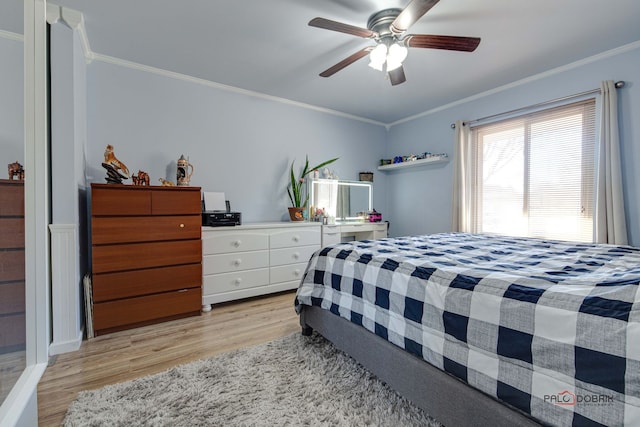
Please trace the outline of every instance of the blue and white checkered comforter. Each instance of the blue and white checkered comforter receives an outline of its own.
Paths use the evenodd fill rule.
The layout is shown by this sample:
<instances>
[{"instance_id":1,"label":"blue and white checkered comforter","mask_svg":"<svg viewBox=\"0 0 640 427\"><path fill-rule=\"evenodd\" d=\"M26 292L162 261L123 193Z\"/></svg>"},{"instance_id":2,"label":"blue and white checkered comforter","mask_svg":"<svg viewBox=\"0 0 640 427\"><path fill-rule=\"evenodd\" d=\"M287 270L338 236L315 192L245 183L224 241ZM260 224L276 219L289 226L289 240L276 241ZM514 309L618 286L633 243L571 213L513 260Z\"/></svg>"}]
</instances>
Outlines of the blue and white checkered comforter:
<instances>
[{"instance_id":1,"label":"blue and white checkered comforter","mask_svg":"<svg viewBox=\"0 0 640 427\"><path fill-rule=\"evenodd\" d=\"M509 237L455 233L344 243L324 248L312 256L296 297L296 308L305 305L319 306L360 325L439 368L460 378L472 386L528 413L542 422L558 425L640 425L640 249L626 246L601 245Z\"/></svg>"}]
</instances>

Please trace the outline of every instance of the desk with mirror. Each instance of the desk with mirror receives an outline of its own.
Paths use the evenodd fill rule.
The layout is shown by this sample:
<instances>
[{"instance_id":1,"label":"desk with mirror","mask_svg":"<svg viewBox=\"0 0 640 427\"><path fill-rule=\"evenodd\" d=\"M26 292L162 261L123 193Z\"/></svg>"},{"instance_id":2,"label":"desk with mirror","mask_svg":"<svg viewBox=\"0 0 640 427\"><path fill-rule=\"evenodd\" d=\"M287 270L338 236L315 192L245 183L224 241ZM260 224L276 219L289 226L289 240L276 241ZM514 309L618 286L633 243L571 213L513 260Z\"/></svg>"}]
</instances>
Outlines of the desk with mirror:
<instances>
[{"instance_id":1,"label":"desk with mirror","mask_svg":"<svg viewBox=\"0 0 640 427\"><path fill-rule=\"evenodd\" d=\"M372 199L373 183L364 181L348 181L324 179L310 180L309 187L309 204L310 208L309 217L313 217L316 210L324 210L325 214L329 219L329 223L322 226L322 246L353 240L367 240L383 238L387 237L387 224L379 222L368 222L365 215L373 209Z\"/></svg>"}]
</instances>

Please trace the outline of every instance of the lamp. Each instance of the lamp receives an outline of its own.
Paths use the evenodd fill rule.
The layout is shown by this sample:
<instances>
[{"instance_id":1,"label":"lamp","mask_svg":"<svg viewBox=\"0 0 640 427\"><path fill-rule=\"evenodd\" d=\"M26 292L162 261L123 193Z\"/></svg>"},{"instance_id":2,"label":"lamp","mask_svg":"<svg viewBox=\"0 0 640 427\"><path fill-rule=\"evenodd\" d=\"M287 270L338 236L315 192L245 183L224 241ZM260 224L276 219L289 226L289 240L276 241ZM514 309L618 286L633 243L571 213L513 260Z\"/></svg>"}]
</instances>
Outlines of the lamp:
<instances>
[{"instance_id":1,"label":"lamp","mask_svg":"<svg viewBox=\"0 0 640 427\"><path fill-rule=\"evenodd\" d=\"M408 51L406 47L396 43L391 44L388 48L386 43L380 42L369 54L370 61L369 66L379 71L383 71L386 62L386 72L391 71L401 66L403 61L406 59Z\"/></svg>"}]
</instances>

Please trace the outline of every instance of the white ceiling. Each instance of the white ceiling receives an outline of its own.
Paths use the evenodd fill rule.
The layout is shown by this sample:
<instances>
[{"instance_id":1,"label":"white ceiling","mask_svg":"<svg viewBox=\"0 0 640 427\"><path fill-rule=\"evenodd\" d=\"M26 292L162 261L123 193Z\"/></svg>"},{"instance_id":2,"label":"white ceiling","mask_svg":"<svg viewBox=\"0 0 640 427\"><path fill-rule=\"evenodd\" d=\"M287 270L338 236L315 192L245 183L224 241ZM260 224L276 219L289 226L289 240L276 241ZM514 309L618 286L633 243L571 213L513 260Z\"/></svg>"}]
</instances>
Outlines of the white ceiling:
<instances>
[{"instance_id":1,"label":"white ceiling","mask_svg":"<svg viewBox=\"0 0 640 427\"><path fill-rule=\"evenodd\" d=\"M328 78L318 77L319 73L372 42L361 38L307 26L308 20L318 16L365 28L371 13L391 7L404 8L409 0L129 0L59 0L52 2L82 12L91 50L96 53L191 76L230 86L312 105L388 124L479 93L640 40L640 3L636 0L488 0L442 0L410 29L408 33L474 36L483 39L474 53L412 48L404 64L407 82L393 88L383 74L368 67L366 57ZM21 31L3 12L0 16L0 30ZM1 0L10 11L20 8L23 0Z\"/></svg>"}]
</instances>

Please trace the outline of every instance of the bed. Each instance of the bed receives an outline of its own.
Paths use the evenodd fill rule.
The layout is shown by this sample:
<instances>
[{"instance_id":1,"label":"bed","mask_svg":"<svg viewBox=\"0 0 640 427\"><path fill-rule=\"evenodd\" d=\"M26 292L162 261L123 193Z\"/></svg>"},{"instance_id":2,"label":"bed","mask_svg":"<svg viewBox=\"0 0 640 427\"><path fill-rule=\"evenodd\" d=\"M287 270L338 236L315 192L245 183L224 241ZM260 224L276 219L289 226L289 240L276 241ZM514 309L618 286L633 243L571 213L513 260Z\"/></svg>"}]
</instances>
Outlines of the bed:
<instances>
[{"instance_id":1,"label":"bed","mask_svg":"<svg viewBox=\"0 0 640 427\"><path fill-rule=\"evenodd\" d=\"M343 243L326 247L313 254L296 295L296 307L304 334L314 329L445 425L640 425L640 249L632 247L460 233L440 234Z\"/></svg>"}]
</instances>

